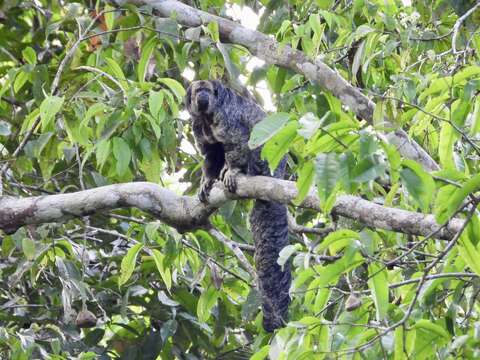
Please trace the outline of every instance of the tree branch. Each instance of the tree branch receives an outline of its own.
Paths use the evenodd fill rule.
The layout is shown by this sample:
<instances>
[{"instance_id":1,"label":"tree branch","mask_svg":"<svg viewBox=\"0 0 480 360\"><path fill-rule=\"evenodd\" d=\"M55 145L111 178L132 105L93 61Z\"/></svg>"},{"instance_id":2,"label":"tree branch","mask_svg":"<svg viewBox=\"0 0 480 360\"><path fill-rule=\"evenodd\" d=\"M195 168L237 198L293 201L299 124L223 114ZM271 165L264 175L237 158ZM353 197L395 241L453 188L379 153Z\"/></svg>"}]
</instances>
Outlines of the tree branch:
<instances>
[{"instance_id":1,"label":"tree branch","mask_svg":"<svg viewBox=\"0 0 480 360\"><path fill-rule=\"evenodd\" d=\"M135 207L149 213L160 220L182 232L209 227L208 218L216 209L230 199L247 198L269 200L288 204L298 196L295 182L259 176L255 177L237 176L238 186L236 195L226 192L220 183L216 183L211 192L209 205L202 204L195 196L180 196L153 183L141 182L112 185L72 193L21 198L6 196L0 197L0 229L11 234L24 225L54 222L63 222L69 219L90 215L96 212L129 207ZM369 227L399 232L412 235L427 236L435 233L435 238L450 239L462 227L464 219L452 219L448 224L441 226L435 221L434 216L383 206L356 196L344 195L338 197L332 211L336 214L355 220ZM318 198L313 188L300 206L321 211Z\"/></svg>"},{"instance_id":2,"label":"tree branch","mask_svg":"<svg viewBox=\"0 0 480 360\"><path fill-rule=\"evenodd\" d=\"M194 8L174 0L116 0L120 4L129 3L139 5L149 5L161 16L175 18L177 22L187 27L195 27L213 22L218 23L220 36L222 41L237 44L244 46L254 55L269 63L290 69L326 89L338 98L361 118L372 124L375 104L358 89L350 84L337 72L318 59L312 61L302 52L292 48L288 45L278 43L275 39L260 32L248 29L234 22ZM387 140L396 146L401 154L405 157L417 161L427 170L431 171L439 169L438 165L423 148L410 138L402 129L390 132L387 136ZM389 123L393 129L395 126Z\"/></svg>"}]
</instances>

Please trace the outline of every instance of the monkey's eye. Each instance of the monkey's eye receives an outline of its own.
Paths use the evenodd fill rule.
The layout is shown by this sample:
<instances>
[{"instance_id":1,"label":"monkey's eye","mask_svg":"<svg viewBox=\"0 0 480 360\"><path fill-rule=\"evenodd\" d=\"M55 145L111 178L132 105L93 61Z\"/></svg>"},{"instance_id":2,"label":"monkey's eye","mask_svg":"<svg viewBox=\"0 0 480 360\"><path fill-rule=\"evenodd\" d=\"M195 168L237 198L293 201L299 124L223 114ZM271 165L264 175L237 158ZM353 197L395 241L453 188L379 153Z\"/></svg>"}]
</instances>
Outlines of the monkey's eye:
<instances>
[{"instance_id":1,"label":"monkey's eye","mask_svg":"<svg viewBox=\"0 0 480 360\"><path fill-rule=\"evenodd\" d=\"M218 97L218 89L214 89L214 96L217 97Z\"/></svg>"}]
</instances>

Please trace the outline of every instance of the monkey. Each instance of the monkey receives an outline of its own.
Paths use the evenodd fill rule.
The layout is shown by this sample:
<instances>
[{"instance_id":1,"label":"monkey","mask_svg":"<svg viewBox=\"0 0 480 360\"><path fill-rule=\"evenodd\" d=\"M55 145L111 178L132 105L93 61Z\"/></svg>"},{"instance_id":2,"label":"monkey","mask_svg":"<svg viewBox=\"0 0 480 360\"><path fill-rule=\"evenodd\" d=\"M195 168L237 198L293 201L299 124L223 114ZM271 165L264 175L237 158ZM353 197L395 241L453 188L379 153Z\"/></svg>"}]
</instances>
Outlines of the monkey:
<instances>
[{"instance_id":1,"label":"monkey","mask_svg":"<svg viewBox=\"0 0 480 360\"><path fill-rule=\"evenodd\" d=\"M229 192L235 193L237 188L237 174L270 176L281 178L285 177L286 157L282 160L272 175L267 162L261 159L261 147L251 150L247 144L253 127L267 115L253 99L243 97L217 80L200 80L192 82L188 88L185 101L187 110L191 115L191 126L196 143L204 159L202 170L202 178L198 195L200 202L208 203L208 195L215 181L221 181ZM288 243L288 232L287 209L285 205L272 201L256 200L249 218L255 245L255 263L261 297L263 316L263 326L266 331L271 332L285 325L290 300L289 291L291 282L290 263L285 264L283 268L277 263L279 253Z\"/></svg>"}]
</instances>

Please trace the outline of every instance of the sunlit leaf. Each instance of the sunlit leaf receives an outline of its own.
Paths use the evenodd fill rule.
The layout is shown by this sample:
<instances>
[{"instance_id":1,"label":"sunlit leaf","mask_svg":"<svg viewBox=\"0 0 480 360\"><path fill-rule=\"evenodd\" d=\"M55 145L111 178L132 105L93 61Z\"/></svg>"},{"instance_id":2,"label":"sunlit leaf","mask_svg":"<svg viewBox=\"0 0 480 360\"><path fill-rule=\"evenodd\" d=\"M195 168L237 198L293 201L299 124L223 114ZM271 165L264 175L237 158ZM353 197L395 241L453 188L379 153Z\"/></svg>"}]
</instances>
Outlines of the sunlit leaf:
<instances>
[{"instance_id":1,"label":"sunlit leaf","mask_svg":"<svg viewBox=\"0 0 480 360\"><path fill-rule=\"evenodd\" d=\"M254 126L250 135L250 139L248 143L250 149L254 149L258 147L274 136L287 122L290 118L290 114L286 113L275 113L265 117L265 118Z\"/></svg>"},{"instance_id":2,"label":"sunlit leaf","mask_svg":"<svg viewBox=\"0 0 480 360\"><path fill-rule=\"evenodd\" d=\"M387 313L389 301L389 297L388 278L386 268L382 265L377 264L372 262L368 267L369 277L368 284L370 289L371 289L375 305L377 321L381 321L385 319Z\"/></svg>"},{"instance_id":3,"label":"sunlit leaf","mask_svg":"<svg viewBox=\"0 0 480 360\"><path fill-rule=\"evenodd\" d=\"M262 159L267 160L272 174L284 156L288 152L289 148L296 136L297 132L297 128L298 124L295 122L290 122L271 138L267 142L262 149L261 153Z\"/></svg>"},{"instance_id":4,"label":"sunlit leaf","mask_svg":"<svg viewBox=\"0 0 480 360\"><path fill-rule=\"evenodd\" d=\"M64 101L64 97L50 96L45 98L40 106L40 114L42 127L42 131L46 129L50 126L54 119L56 114L61 110Z\"/></svg>"},{"instance_id":5,"label":"sunlit leaf","mask_svg":"<svg viewBox=\"0 0 480 360\"><path fill-rule=\"evenodd\" d=\"M26 258L29 260L34 260L35 258L36 251L35 242L31 239L27 237L24 237L22 240L22 249L24 253Z\"/></svg>"},{"instance_id":6,"label":"sunlit leaf","mask_svg":"<svg viewBox=\"0 0 480 360\"><path fill-rule=\"evenodd\" d=\"M172 285L172 281L170 269L164 265L164 255L159 251L155 249L152 249L152 253L157 269L159 272L168 290L170 291Z\"/></svg>"},{"instance_id":7,"label":"sunlit leaf","mask_svg":"<svg viewBox=\"0 0 480 360\"><path fill-rule=\"evenodd\" d=\"M321 154L317 157L315 165L316 177L316 181L317 189L321 203L325 203L327 199L330 195L335 187L338 180L339 170L338 156L334 153L330 153L326 154Z\"/></svg>"},{"instance_id":8,"label":"sunlit leaf","mask_svg":"<svg viewBox=\"0 0 480 360\"><path fill-rule=\"evenodd\" d=\"M197 310L197 314L199 321L204 322L208 320L211 315L211 310L216 303L219 295L217 290L213 286L209 286L207 289L202 292L198 301Z\"/></svg>"},{"instance_id":9,"label":"sunlit leaf","mask_svg":"<svg viewBox=\"0 0 480 360\"><path fill-rule=\"evenodd\" d=\"M131 158L131 151L129 146L124 139L117 137L113 138L113 153L116 160L116 170L118 175L120 176L124 175L128 168Z\"/></svg>"},{"instance_id":10,"label":"sunlit leaf","mask_svg":"<svg viewBox=\"0 0 480 360\"><path fill-rule=\"evenodd\" d=\"M185 90L182 85L181 83L174 79L168 78L161 78L157 80L159 81L159 82L164 84L174 93L177 98L178 102L182 102L184 97L186 94Z\"/></svg>"},{"instance_id":11,"label":"sunlit leaf","mask_svg":"<svg viewBox=\"0 0 480 360\"><path fill-rule=\"evenodd\" d=\"M445 223L459 208L467 196L480 188L480 174L477 174L467 181L459 188L454 189L450 186L448 187L444 187L444 190L439 192L438 198L442 200L437 199L436 216L438 223Z\"/></svg>"},{"instance_id":12,"label":"sunlit leaf","mask_svg":"<svg viewBox=\"0 0 480 360\"><path fill-rule=\"evenodd\" d=\"M315 179L315 169L313 161L305 162L298 172L298 178L296 183L298 191L298 194L294 201L295 204L300 204L304 200L308 193Z\"/></svg>"},{"instance_id":13,"label":"sunlit leaf","mask_svg":"<svg viewBox=\"0 0 480 360\"><path fill-rule=\"evenodd\" d=\"M121 67L113 58L105 57L105 60L108 65L107 69L106 71L113 76L114 76L117 81L121 84L123 89L125 90L129 88L129 85L124 73Z\"/></svg>"},{"instance_id":14,"label":"sunlit leaf","mask_svg":"<svg viewBox=\"0 0 480 360\"><path fill-rule=\"evenodd\" d=\"M32 65L35 65L37 61L37 57L35 52L32 47L27 47L22 51L22 55L26 62Z\"/></svg>"},{"instance_id":15,"label":"sunlit leaf","mask_svg":"<svg viewBox=\"0 0 480 360\"><path fill-rule=\"evenodd\" d=\"M121 286L127 282L130 278L133 273L135 266L136 261L139 251L143 248L143 244L137 243L131 247L123 258L121 262L120 272L120 276L118 280L119 286Z\"/></svg>"},{"instance_id":16,"label":"sunlit leaf","mask_svg":"<svg viewBox=\"0 0 480 360\"><path fill-rule=\"evenodd\" d=\"M403 168L400 173L400 177L414 200L418 202L423 211L428 211L435 189L435 184L431 175L424 171L419 164L411 160L406 160L402 162Z\"/></svg>"},{"instance_id":17,"label":"sunlit leaf","mask_svg":"<svg viewBox=\"0 0 480 360\"><path fill-rule=\"evenodd\" d=\"M154 37L147 42L142 46L141 54L137 69L137 77L139 82L142 83L144 82L148 65L153 52L157 44L157 39L158 38Z\"/></svg>"}]
</instances>

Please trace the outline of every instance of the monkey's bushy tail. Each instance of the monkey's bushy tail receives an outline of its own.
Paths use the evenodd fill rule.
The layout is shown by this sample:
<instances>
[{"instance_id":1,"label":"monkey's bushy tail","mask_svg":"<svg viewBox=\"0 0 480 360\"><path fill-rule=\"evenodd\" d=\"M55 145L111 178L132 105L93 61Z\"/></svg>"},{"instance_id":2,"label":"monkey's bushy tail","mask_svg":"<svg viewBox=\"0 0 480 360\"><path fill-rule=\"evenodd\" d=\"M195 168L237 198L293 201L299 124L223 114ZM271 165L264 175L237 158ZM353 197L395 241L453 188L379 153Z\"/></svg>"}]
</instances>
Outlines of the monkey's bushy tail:
<instances>
[{"instance_id":1,"label":"monkey's bushy tail","mask_svg":"<svg viewBox=\"0 0 480 360\"><path fill-rule=\"evenodd\" d=\"M287 312L290 301L289 290L291 281L290 262L286 263L283 268L277 263L280 251L289 244L288 233L288 226L287 207L281 203L260 200L256 200L250 216L250 223L255 245L255 261L260 292L262 297L263 326L266 331L271 332L277 328L283 327L287 319ZM261 147L252 152L249 170L249 174L254 175L272 176L267 163L260 159ZM284 178L287 159L283 159L278 166L273 176L279 178Z\"/></svg>"},{"instance_id":2,"label":"monkey's bushy tail","mask_svg":"<svg viewBox=\"0 0 480 360\"><path fill-rule=\"evenodd\" d=\"M285 264L283 271L277 263L280 250L288 244L288 231L287 210L285 205L274 202L269 202L257 199L250 216L250 221L255 244L255 260L260 292L262 297L263 322L263 326L266 331L271 332L277 328L284 326L290 301L289 290L291 279L290 267L289 263Z\"/></svg>"}]
</instances>

